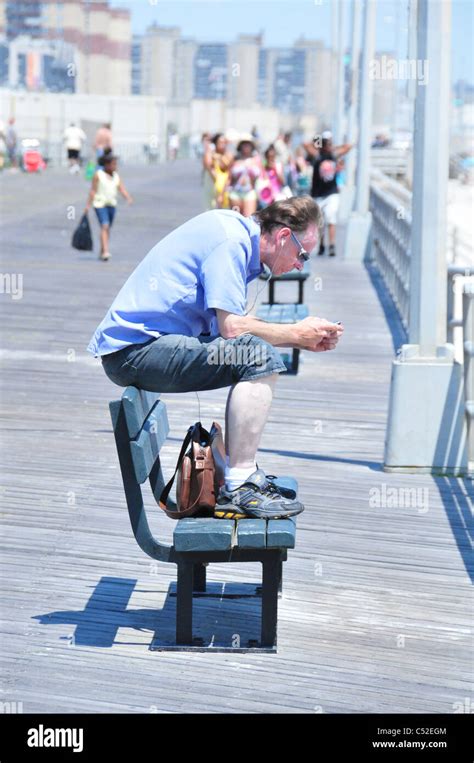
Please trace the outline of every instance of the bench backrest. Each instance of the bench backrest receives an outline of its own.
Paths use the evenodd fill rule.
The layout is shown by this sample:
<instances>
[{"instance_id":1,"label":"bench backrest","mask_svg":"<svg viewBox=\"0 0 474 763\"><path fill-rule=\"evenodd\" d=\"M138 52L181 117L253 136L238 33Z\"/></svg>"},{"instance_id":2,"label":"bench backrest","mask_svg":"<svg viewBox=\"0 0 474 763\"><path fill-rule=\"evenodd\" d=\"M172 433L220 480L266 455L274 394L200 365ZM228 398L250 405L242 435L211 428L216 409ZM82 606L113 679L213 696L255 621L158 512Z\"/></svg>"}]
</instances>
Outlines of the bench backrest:
<instances>
[{"instance_id":1,"label":"bench backrest","mask_svg":"<svg viewBox=\"0 0 474 763\"><path fill-rule=\"evenodd\" d=\"M170 547L159 542L153 537L149 528L140 485L148 479L157 503L164 486L164 482L159 455L160 450L169 432L169 427L165 405L159 398L159 394L137 389L133 387L127 387L123 393L122 398L109 403L110 410L130 519L135 537L141 548L153 558L168 561Z\"/></svg>"}]
</instances>

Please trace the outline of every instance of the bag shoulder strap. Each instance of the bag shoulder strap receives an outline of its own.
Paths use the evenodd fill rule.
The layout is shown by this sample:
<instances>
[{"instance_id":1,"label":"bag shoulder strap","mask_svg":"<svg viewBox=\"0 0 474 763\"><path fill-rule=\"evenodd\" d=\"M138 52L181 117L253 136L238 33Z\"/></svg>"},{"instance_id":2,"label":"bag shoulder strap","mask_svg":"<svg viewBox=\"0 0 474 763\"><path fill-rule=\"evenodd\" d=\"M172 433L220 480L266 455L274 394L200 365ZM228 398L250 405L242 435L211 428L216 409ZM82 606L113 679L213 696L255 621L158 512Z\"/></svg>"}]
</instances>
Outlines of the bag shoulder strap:
<instances>
[{"instance_id":1,"label":"bag shoulder strap","mask_svg":"<svg viewBox=\"0 0 474 763\"><path fill-rule=\"evenodd\" d=\"M167 507L167 500L178 471L186 453L187 448L191 441L197 424L194 424L189 428L182 445L178 458L174 474L164 488L159 499L158 504L162 510L170 514L174 514L182 516L182 512L175 512Z\"/></svg>"}]
</instances>

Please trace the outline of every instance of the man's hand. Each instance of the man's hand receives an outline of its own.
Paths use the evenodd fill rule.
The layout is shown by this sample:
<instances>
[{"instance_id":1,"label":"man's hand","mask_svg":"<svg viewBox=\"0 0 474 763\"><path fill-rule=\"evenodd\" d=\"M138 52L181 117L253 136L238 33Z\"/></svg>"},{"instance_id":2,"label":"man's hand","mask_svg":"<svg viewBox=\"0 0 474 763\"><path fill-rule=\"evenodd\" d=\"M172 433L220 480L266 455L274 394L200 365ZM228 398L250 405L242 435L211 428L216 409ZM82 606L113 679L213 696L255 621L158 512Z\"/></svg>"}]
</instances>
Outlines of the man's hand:
<instances>
[{"instance_id":1,"label":"man's hand","mask_svg":"<svg viewBox=\"0 0 474 763\"><path fill-rule=\"evenodd\" d=\"M340 324L335 324L323 319L315 317L308 317L292 326L296 335L296 346L302 349L317 352L327 351L335 348L340 336L344 332L344 327Z\"/></svg>"}]
</instances>

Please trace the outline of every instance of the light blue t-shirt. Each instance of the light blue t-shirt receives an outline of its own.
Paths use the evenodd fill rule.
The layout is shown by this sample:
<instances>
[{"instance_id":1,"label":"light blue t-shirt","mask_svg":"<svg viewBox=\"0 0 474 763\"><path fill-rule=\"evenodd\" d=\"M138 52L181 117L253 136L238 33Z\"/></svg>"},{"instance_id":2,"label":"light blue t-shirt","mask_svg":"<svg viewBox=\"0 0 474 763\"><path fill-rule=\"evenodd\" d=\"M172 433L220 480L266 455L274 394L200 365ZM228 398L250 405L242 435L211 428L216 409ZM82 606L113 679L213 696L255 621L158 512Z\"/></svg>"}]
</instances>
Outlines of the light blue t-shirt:
<instances>
[{"instance_id":1,"label":"light blue t-shirt","mask_svg":"<svg viewBox=\"0 0 474 763\"><path fill-rule=\"evenodd\" d=\"M91 339L87 350L95 356L109 354L132 344L140 344L164 334L177 334L191 336L210 333L213 337L219 334L215 310L217 308L239 315L246 314L247 284L261 273L260 250L260 227L254 220L229 210L214 210L198 215L173 231L151 249L127 280Z\"/></svg>"}]
</instances>

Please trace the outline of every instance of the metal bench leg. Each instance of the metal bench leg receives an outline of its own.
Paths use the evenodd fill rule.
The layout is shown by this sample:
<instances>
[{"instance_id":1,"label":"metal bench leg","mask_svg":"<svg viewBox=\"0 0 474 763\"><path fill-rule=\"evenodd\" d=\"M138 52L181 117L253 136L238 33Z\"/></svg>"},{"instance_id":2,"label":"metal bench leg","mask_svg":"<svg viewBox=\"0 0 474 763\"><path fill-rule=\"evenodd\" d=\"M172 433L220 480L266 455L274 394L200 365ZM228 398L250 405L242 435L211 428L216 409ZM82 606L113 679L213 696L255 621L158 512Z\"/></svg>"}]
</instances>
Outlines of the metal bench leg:
<instances>
[{"instance_id":1,"label":"metal bench leg","mask_svg":"<svg viewBox=\"0 0 474 763\"><path fill-rule=\"evenodd\" d=\"M279 563L278 576L279 580L278 589L278 593L281 597L282 593L282 585L283 581L282 577L283 573L283 563L281 560Z\"/></svg>"},{"instance_id":2,"label":"metal bench leg","mask_svg":"<svg viewBox=\"0 0 474 763\"><path fill-rule=\"evenodd\" d=\"M206 565L203 563L198 563L194 565L194 581L193 590L196 592L206 592Z\"/></svg>"},{"instance_id":3,"label":"metal bench leg","mask_svg":"<svg viewBox=\"0 0 474 763\"><path fill-rule=\"evenodd\" d=\"M272 305L274 304L274 292L275 282L271 279L270 278L269 285L269 304Z\"/></svg>"},{"instance_id":4,"label":"metal bench leg","mask_svg":"<svg viewBox=\"0 0 474 763\"><path fill-rule=\"evenodd\" d=\"M193 564L188 562L182 562L177 564L177 594L176 617L176 640L177 644L192 644L192 611L193 579Z\"/></svg>"},{"instance_id":5,"label":"metal bench leg","mask_svg":"<svg viewBox=\"0 0 474 763\"><path fill-rule=\"evenodd\" d=\"M273 559L262 562L263 572L262 599L261 646L272 647L276 644L277 622L278 593L281 577L281 561L278 559Z\"/></svg>"},{"instance_id":6,"label":"metal bench leg","mask_svg":"<svg viewBox=\"0 0 474 763\"><path fill-rule=\"evenodd\" d=\"M299 358L300 350L296 348L293 348L292 367L292 372L296 374L298 372L299 362Z\"/></svg>"},{"instance_id":7,"label":"metal bench leg","mask_svg":"<svg viewBox=\"0 0 474 763\"><path fill-rule=\"evenodd\" d=\"M304 291L303 293L304 286L304 281L300 280L298 284L298 304L302 304L303 302Z\"/></svg>"}]
</instances>

